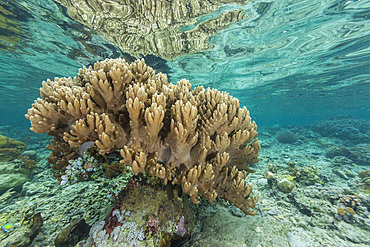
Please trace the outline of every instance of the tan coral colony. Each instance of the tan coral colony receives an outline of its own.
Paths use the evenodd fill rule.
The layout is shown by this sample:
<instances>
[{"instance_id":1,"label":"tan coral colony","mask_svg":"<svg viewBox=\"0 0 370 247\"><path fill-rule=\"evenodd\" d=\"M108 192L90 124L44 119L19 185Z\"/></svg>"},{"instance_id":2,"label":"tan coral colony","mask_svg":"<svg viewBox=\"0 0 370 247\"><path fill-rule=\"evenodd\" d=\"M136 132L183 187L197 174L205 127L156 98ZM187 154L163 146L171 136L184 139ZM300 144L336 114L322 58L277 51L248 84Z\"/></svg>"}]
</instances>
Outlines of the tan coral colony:
<instances>
[{"instance_id":1,"label":"tan coral colony","mask_svg":"<svg viewBox=\"0 0 370 247\"><path fill-rule=\"evenodd\" d=\"M254 215L254 209L258 197L250 197L252 186L245 184L245 177L254 170L248 169L249 164L257 163L260 146L258 142L256 123L252 122L246 107L240 108L239 101L225 92L200 86L193 89L188 81L183 79L175 84L169 83L165 74L157 73L141 59L129 64L123 59L106 59L89 68L83 67L76 78L57 78L43 82L40 91L40 96L28 111L26 117L32 124L31 130L37 133L49 133L53 138L48 148L52 151L48 160L58 172L56 177L61 176L65 170L69 160L79 157L79 147L86 142L94 142L102 155L119 152L122 157L121 162L131 167L134 174L146 171L164 180L165 184L169 183L181 185L185 193L189 195L193 203L199 203L200 194L211 203L219 196L229 201L242 210L245 214Z\"/></svg>"}]
</instances>

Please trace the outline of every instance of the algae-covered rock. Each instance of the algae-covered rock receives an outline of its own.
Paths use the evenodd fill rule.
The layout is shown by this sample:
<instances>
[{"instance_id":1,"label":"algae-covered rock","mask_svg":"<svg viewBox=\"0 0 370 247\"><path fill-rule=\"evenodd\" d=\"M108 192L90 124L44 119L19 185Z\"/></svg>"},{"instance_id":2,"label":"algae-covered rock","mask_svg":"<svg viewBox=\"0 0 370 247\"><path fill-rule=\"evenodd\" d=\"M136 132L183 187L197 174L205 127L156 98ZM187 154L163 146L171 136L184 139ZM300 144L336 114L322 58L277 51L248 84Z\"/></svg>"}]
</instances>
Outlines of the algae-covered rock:
<instances>
[{"instance_id":1,"label":"algae-covered rock","mask_svg":"<svg viewBox=\"0 0 370 247\"><path fill-rule=\"evenodd\" d=\"M76 219L60 232L55 240L55 246L58 247L64 247L75 246L79 241L87 239L87 238L89 234L90 226L86 223L84 219L78 219L80 218Z\"/></svg>"},{"instance_id":2,"label":"algae-covered rock","mask_svg":"<svg viewBox=\"0 0 370 247\"><path fill-rule=\"evenodd\" d=\"M11 148L24 149L26 148L26 144L24 143L2 135L0 135L0 148Z\"/></svg>"},{"instance_id":3,"label":"algae-covered rock","mask_svg":"<svg viewBox=\"0 0 370 247\"><path fill-rule=\"evenodd\" d=\"M281 191L285 193L289 193L293 190L295 186L294 182L290 181L286 178L282 179L277 182L277 188Z\"/></svg>"},{"instance_id":4,"label":"algae-covered rock","mask_svg":"<svg viewBox=\"0 0 370 247\"><path fill-rule=\"evenodd\" d=\"M340 157L345 157L349 159L354 163L358 164L359 165L370 165L370 144L358 144L358 145L352 148L340 147L331 147L326 153L326 157L334 159L339 156ZM338 162L335 159L334 162Z\"/></svg>"},{"instance_id":5,"label":"algae-covered rock","mask_svg":"<svg viewBox=\"0 0 370 247\"><path fill-rule=\"evenodd\" d=\"M12 187L15 191L20 190L23 184L31 179L32 171L32 169L29 169L25 167L22 167L22 164L6 162L2 162L1 164L0 162L0 194L4 193L6 191Z\"/></svg>"},{"instance_id":6,"label":"algae-covered rock","mask_svg":"<svg viewBox=\"0 0 370 247\"><path fill-rule=\"evenodd\" d=\"M22 156L27 156L31 159L36 160L38 156L37 157L37 152L34 150L27 150L21 153Z\"/></svg>"},{"instance_id":7,"label":"algae-covered rock","mask_svg":"<svg viewBox=\"0 0 370 247\"><path fill-rule=\"evenodd\" d=\"M0 149L0 162L5 162L13 160L19 157L20 153L20 151L18 149L14 148L4 148Z\"/></svg>"},{"instance_id":8,"label":"algae-covered rock","mask_svg":"<svg viewBox=\"0 0 370 247\"><path fill-rule=\"evenodd\" d=\"M26 144L22 142L13 139L2 135L0 135L0 162L5 162L10 161L15 159L20 155L21 151L25 149L26 148Z\"/></svg>"},{"instance_id":9,"label":"algae-covered rock","mask_svg":"<svg viewBox=\"0 0 370 247\"><path fill-rule=\"evenodd\" d=\"M90 236L85 246L95 246L114 246L118 243L122 246L159 246L164 243L168 244L175 243L174 246L181 246L181 242L188 240L193 229L194 221L188 204L189 200L181 190L176 186L167 186L166 188L160 184L148 184L143 175L138 175L133 177L125 189L120 193L116 199L116 205L105 219L94 223L89 234Z\"/></svg>"},{"instance_id":10,"label":"algae-covered rock","mask_svg":"<svg viewBox=\"0 0 370 247\"><path fill-rule=\"evenodd\" d=\"M361 165L370 166L370 144L368 143L366 144L360 144L350 149L351 153L353 154L353 158L352 159L356 164Z\"/></svg>"},{"instance_id":11,"label":"algae-covered rock","mask_svg":"<svg viewBox=\"0 0 370 247\"><path fill-rule=\"evenodd\" d=\"M29 176L23 174L17 173L15 174L0 174L0 194L4 193L6 191L11 188L14 188L15 190L19 190L25 182L29 181Z\"/></svg>"},{"instance_id":12,"label":"algae-covered rock","mask_svg":"<svg viewBox=\"0 0 370 247\"><path fill-rule=\"evenodd\" d=\"M288 144L292 144L298 141L298 137L292 132L288 130L283 130L278 134L277 139L280 143Z\"/></svg>"},{"instance_id":13,"label":"algae-covered rock","mask_svg":"<svg viewBox=\"0 0 370 247\"><path fill-rule=\"evenodd\" d=\"M36 213L36 214L29 216L25 215L23 219L21 224L17 224L19 225L5 238L0 241L0 246L9 246L26 247L31 246L31 243L35 237L36 237L39 232L40 229L43 224L43 220L41 216L41 213Z\"/></svg>"},{"instance_id":14,"label":"algae-covered rock","mask_svg":"<svg viewBox=\"0 0 370 247\"><path fill-rule=\"evenodd\" d=\"M36 166L36 160L30 159L28 155L21 155L22 151L26 148L26 144L8 137L0 135L0 195L12 187L15 190L19 190L23 184L31 179L32 171ZM29 151L27 154L33 153Z\"/></svg>"},{"instance_id":15,"label":"algae-covered rock","mask_svg":"<svg viewBox=\"0 0 370 247\"><path fill-rule=\"evenodd\" d=\"M363 178L370 177L370 170L364 170L358 173L359 177L363 179Z\"/></svg>"},{"instance_id":16,"label":"algae-covered rock","mask_svg":"<svg viewBox=\"0 0 370 247\"><path fill-rule=\"evenodd\" d=\"M295 181L308 186L309 185L319 184L324 185L326 181L326 178L322 176L318 170L315 166L312 166L308 167L302 167L296 174L296 176Z\"/></svg>"},{"instance_id":17,"label":"algae-covered rock","mask_svg":"<svg viewBox=\"0 0 370 247\"><path fill-rule=\"evenodd\" d=\"M362 189L366 192L364 193L370 194L370 170L364 170L358 173L359 177L363 180L361 180L361 185Z\"/></svg>"},{"instance_id":18,"label":"algae-covered rock","mask_svg":"<svg viewBox=\"0 0 370 247\"><path fill-rule=\"evenodd\" d=\"M332 172L342 178L346 180L350 180L348 179L353 178L357 175L348 168L346 167L341 168L343 169L338 169L336 168L332 169Z\"/></svg>"}]
</instances>

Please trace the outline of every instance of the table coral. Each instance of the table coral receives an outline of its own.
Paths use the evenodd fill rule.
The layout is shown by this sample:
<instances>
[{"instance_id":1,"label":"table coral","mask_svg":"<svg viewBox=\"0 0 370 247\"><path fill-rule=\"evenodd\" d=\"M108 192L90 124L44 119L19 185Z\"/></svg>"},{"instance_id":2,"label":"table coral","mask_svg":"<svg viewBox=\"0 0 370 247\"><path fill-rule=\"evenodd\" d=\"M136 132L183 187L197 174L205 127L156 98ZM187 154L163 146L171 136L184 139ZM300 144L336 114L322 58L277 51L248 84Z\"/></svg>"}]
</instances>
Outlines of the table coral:
<instances>
[{"instance_id":1,"label":"table coral","mask_svg":"<svg viewBox=\"0 0 370 247\"><path fill-rule=\"evenodd\" d=\"M124 158L120 161L131 168L133 173L137 174L145 171L164 180L164 183L178 184L194 203L199 203L200 194L211 203L219 196L228 200L248 214L253 215L257 197L249 198L253 188L245 183L246 176L254 170L248 168L250 164L257 163L260 147L257 136L257 125L253 122L246 107L240 108L239 101L225 92L200 86L193 89L188 81L183 79L175 85L167 81L167 75L160 73L156 74L152 68L146 65L144 59L128 64L124 59L106 59L89 68L83 67L75 78L57 78L43 82L40 91L41 98L37 98L26 116L32 125L31 130L37 133L47 133L54 137L48 148L52 151L48 160L59 173L59 179L64 173L69 161L78 158L80 154L79 147L89 142L94 142L101 155L119 154Z\"/></svg>"}]
</instances>

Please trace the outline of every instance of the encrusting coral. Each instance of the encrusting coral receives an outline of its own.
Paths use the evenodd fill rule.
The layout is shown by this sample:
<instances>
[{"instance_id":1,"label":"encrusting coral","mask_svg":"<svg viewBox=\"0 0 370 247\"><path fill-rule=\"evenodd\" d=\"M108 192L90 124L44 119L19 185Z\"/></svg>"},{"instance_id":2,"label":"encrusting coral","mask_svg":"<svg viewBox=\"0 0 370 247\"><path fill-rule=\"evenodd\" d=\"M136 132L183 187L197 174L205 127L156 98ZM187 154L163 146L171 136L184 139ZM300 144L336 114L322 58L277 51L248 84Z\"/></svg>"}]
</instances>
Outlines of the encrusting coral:
<instances>
[{"instance_id":1,"label":"encrusting coral","mask_svg":"<svg viewBox=\"0 0 370 247\"><path fill-rule=\"evenodd\" d=\"M65 171L69 160L78 158L80 154L80 147L94 142L102 156L120 152L124 164L131 167L134 174L146 171L164 180L165 184L169 182L181 185L184 192L189 195L193 203L199 203L199 194L212 203L218 195L228 200L248 214L253 215L257 197L250 198L252 187L245 183L246 176L253 171L248 168L249 164L257 163L260 147L257 136L257 126L251 119L246 108L240 108L239 101L225 92L220 92L215 89L205 89L201 86L192 90L190 82L183 79L175 85L168 82L165 74L155 72L152 68L146 65L144 59L128 64L124 59L107 59L97 63L92 67L80 69L77 78L60 78L44 81L40 93L41 97L36 100L25 116L32 124L31 130L37 133L47 133L54 137L48 147L52 152L48 160L59 173L57 177L61 177Z\"/></svg>"}]
</instances>

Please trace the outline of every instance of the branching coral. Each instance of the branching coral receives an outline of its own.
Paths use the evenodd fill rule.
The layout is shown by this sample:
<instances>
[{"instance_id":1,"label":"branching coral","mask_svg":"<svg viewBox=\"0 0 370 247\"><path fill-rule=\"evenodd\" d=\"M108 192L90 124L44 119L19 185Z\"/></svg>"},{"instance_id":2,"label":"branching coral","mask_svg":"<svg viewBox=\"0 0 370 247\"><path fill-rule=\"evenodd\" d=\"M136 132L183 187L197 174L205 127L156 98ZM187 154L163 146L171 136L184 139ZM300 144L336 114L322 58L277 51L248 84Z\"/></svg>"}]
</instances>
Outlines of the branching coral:
<instances>
[{"instance_id":1,"label":"branching coral","mask_svg":"<svg viewBox=\"0 0 370 247\"><path fill-rule=\"evenodd\" d=\"M255 206L258 197L250 198L252 187L245 183L246 176L253 171L248 168L249 164L257 163L260 147L257 137L256 124L252 122L246 107L240 108L239 101L225 92L220 92L215 89L197 87L192 90L191 84L185 78L175 85L168 82L165 74L155 72L152 68L146 65L143 59L129 64L122 59L107 59L97 63L92 67L80 69L77 78L57 78L53 81L49 80L43 82L43 86L40 90L41 97L36 100L26 116L31 122L32 126L31 130L37 133L47 133L54 137L48 148L52 151L48 161L55 165L52 167L62 173L58 177L64 174L69 160L79 157L79 147L89 142L94 142L99 149L101 155L111 154L119 150L122 157L121 162L130 167L135 174L145 171L164 180L165 184L169 182L181 185L184 192L189 195L193 203L199 203L199 194L212 203L218 195L233 203L247 214L255 214L252 210Z\"/></svg>"}]
</instances>

